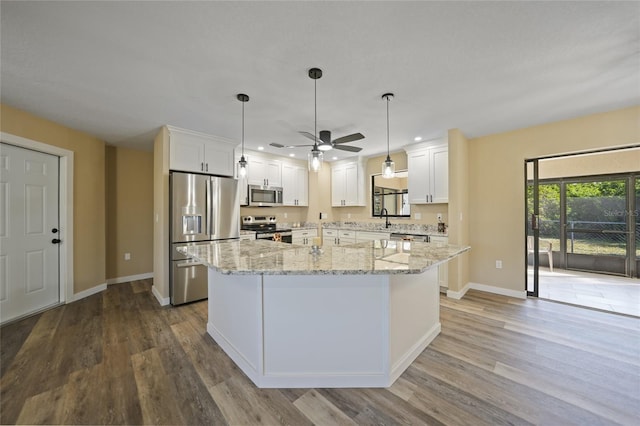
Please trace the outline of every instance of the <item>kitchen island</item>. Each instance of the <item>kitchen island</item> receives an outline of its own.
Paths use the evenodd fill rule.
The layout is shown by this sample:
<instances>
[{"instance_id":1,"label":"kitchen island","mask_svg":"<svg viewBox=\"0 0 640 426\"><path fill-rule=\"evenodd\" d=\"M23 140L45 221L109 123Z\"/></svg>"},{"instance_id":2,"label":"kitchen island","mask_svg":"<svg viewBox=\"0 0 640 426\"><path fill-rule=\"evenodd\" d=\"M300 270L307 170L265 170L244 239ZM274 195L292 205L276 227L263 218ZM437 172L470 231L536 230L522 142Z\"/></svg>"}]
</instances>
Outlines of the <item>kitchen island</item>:
<instances>
[{"instance_id":1,"label":"kitchen island","mask_svg":"<svg viewBox=\"0 0 640 426\"><path fill-rule=\"evenodd\" d=\"M258 387L273 388L314 387L389 387L440 332L437 266L470 249L445 244L379 240L325 248L319 253L312 253L309 247L260 240L213 243L185 248L184 253L209 266L209 290L207 331L222 348Z\"/></svg>"}]
</instances>

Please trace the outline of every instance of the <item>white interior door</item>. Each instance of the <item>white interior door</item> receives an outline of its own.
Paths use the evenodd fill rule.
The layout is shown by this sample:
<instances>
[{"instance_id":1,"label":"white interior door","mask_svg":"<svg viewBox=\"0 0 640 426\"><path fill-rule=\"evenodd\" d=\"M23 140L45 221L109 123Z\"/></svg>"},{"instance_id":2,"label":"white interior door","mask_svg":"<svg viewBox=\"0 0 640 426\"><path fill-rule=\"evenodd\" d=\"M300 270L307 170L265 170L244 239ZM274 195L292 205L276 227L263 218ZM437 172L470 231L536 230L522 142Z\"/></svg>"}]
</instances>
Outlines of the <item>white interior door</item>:
<instances>
[{"instance_id":1,"label":"white interior door","mask_svg":"<svg viewBox=\"0 0 640 426\"><path fill-rule=\"evenodd\" d=\"M0 323L23 316L59 302L59 228L59 157L2 143L0 150Z\"/></svg>"}]
</instances>

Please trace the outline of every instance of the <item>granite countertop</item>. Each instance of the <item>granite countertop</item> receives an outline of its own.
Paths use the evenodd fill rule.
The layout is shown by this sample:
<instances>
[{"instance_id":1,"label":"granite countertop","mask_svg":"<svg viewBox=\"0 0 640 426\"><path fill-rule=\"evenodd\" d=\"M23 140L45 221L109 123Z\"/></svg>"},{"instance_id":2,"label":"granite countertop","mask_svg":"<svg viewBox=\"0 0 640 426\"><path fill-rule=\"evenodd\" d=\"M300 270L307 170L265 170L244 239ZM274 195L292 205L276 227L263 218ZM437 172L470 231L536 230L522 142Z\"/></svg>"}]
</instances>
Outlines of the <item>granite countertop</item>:
<instances>
[{"instance_id":1,"label":"granite countertop","mask_svg":"<svg viewBox=\"0 0 640 426\"><path fill-rule=\"evenodd\" d=\"M321 254L311 254L311 247L263 240L240 241L235 240L178 248L181 252L198 260L224 274L252 275L257 274L282 275L324 275L369 274L416 274L438 265L470 249L470 247L461 247L446 244L379 240L336 246L323 246Z\"/></svg>"},{"instance_id":2,"label":"granite countertop","mask_svg":"<svg viewBox=\"0 0 640 426\"><path fill-rule=\"evenodd\" d=\"M387 229L384 224L384 219L379 222L358 222L352 221L342 222L338 221L334 222L322 222L322 228L355 231L381 232L388 233L403 233L421 235L440 236L447 237L449 232L437 232L437 225L423 224L415 224L393 223ZM277 223L277 229L308 230L318 228L318 223L309 222L297 223L285 223Z\"/></svg>"}]
</instances>

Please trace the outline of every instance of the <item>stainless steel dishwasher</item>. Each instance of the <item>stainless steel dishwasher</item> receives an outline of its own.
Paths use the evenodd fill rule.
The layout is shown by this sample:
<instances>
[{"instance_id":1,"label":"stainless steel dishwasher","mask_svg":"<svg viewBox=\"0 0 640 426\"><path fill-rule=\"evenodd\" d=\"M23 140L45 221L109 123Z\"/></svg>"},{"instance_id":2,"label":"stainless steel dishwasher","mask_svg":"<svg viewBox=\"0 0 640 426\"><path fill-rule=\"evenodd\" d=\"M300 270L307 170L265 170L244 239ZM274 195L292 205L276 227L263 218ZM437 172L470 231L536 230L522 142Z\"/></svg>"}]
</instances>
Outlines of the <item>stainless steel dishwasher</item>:
<instances>
[{"instance_id":1,"label":"stainless steel dishwasher","mask_svg":"<svg viewBox=\"0 0 640 426\"><path fill-rule=\"evenodd\" d=\"M405 233L391 233L390 240L399 241L407 241L426 242L430 242L430 239L428 235L417 234Z\"/></svg>"}]
</instances>

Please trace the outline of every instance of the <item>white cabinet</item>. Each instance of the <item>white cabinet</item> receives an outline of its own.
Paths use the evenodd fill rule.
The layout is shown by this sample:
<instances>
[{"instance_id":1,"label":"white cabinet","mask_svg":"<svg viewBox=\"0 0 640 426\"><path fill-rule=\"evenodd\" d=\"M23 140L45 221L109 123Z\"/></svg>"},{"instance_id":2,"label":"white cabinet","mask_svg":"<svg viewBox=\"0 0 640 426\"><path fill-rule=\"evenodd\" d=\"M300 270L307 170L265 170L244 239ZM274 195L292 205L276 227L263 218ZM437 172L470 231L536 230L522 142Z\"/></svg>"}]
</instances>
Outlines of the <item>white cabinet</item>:
<instances>
[{"instance_id":1,"label":"white cabinet","mask_svg":"<svg viewBox=\"0 0 640 426\"><path fill-rule=\"evenodd\" d=\"M296 164L282 163L283 205L292 206L308 206L308 168Z\"/></svg>"},{"instance_id":2,"label":"white cabinet","mask_svg":"<svg viewBox=\"0 0 640 426\"><path fill-rule=\"evenodd\" d=\"M322 245L325 246L331 246L338 245L338 230L334 229L323 229L322 232L323 232L322 239Z\"/></svg>"},{"instance_id":3,"label":"white cabinet","mask_svg":"<svg viewBox=\"0 0 640 426\"><path fill-rule=\"evenodd\" d=\"M338 236L338 244L342 245L347 244L352 244L356 242L356 231L344 230L340 230Z\"/></svg>"},{"instance_id":4,"label":"white cabinet","mask_svg":"<svg viewBox=\"0 0 640 426\"><path fill-rule=\"evenodd\" d=\"M365 206L365 179L364 166L362 160L357 160L348 160L334 163L331 170L331 194L333 207L356 206Z\"/></svg>"},{"instance_id":5,"label":"white cabinet","mask_svg":"<svg viewBox=\"0 0 640 426\"><path fill-rule=\"evenodd\" d=\"M323 229L323 246L333 246L340 245L351 244L356 242L356 232L354 231L347 230L327 229Z\"/></svg>"},{"instance_id":6,"label":"white cabinet","mask_svg":"<svg viewBox=\"0 0 640 426\"><path fill-rule=\"evenodd\" d=\"M439 243L448 244L448 237L446 236L444 236L430 235L429 239L431 243Z\"/></svg>"},{"instance_id":7,"label":"white cabinet","mask_svg":"<svg viewBox=\"0 0 640 426\"><path fill-rule=\"evenodd\" d=\"M425 144L418 144L405 147L407 153L408 171L408 195L410 204L448 203L448 146L438 141L440 144L435 145Z\"/></svg>"},{"instance_id":8,"label":"white cabinet","mask_svg":"<svg viewBox=\"0 0 640 426\"><path fill-rule=\"evenodd\" d=\"M313 240L317 235L317 229L302 229L300 230L292 230L292 243L294 244L310 246L313 244Z\"/></svg>"},{"instance_id":9,"label":"white cabinet","mask_svg":"<svg viewBox=\"0 0 640 426\"><path fill-rule=\"evenodd\" d=\"M388 240L390 237L390 233L386 232L361 231L356 231L356 242L367 241L386 239Z\"/></svg>"},{"instance_id":10,"label":"white cabinet","mask_svg":"<svg viewBox=\"0 0 640 426\"><path fill-rule=\"evenodd\" d=\"M205 173L223 176L234 176L234 153L237 143L227 139L197 132L178 128L171 126L167 126L169 133L169 166L170 170Z\"/></svg>"},{"instance_id":11,"label":"white cabinet","mask_svg":"<svg viewBox=\"0 0 640 426\"><path fill-rule=\"evenodd\" d=\"M255 155L245 156L248 162L247 169L247 181L249 185L273 186L278 187L282 187L281 165L281 161Z\"/></svg>"},{"instance_id":12,"label":"white cabinet","mask_svg":"<svg viewBox=\"0 0 640 426\"><path fill-rule=\"evenodd\" d=\"M439 286L443 288L448 288L448 271L449 263L447 262L438 267L438 276ZM446 236L430 235L429 239L430 243L437 244L448 244L448 237Z\"/></svg>"}]
</instances>

